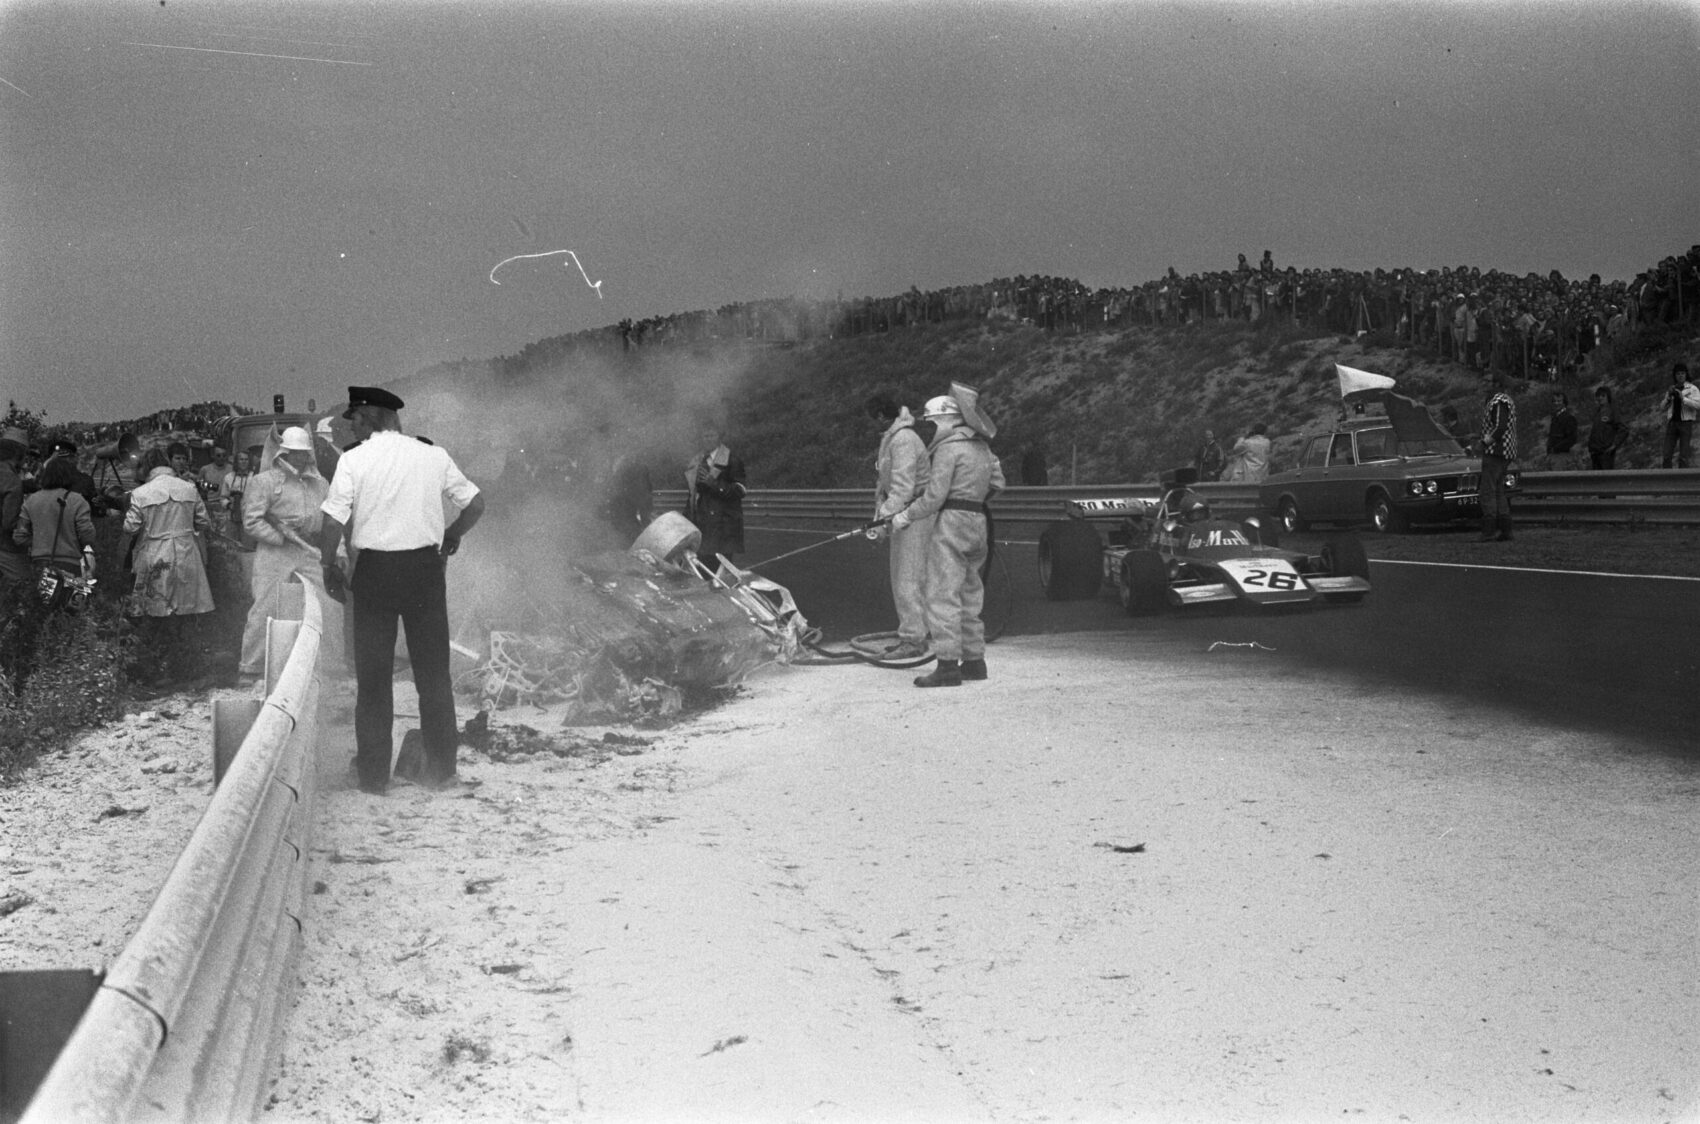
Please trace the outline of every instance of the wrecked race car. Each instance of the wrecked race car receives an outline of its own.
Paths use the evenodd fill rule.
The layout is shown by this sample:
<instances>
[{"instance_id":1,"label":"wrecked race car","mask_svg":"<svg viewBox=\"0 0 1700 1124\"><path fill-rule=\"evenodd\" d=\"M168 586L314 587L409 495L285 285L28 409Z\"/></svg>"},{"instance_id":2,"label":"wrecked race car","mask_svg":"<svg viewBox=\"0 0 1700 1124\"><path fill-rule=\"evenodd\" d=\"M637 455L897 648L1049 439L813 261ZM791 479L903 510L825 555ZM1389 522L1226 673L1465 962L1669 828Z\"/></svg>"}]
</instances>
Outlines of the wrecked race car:
<instances>
[{"instance_id":1,"label":"wrecked race car","mask_svg":"<svg viewBox=\"0 0 1700 1124\"><path fill-rule=\"evenodd\" d=\"M792 661L814 635L786 589L722 560L713 568L694 554L697 539L676 525L683 518L671 513L655 520L630 550L594 553L568 562L567 579L545 607L533 605L527 620L489 630L488 650L477 665L457 678L457 690L478 696L481 706L494 709L523 704L546 706L567 702L566 722L583 724L667 719L696 701L724 693L760 666Z\"/></svg>"}]
</instances>

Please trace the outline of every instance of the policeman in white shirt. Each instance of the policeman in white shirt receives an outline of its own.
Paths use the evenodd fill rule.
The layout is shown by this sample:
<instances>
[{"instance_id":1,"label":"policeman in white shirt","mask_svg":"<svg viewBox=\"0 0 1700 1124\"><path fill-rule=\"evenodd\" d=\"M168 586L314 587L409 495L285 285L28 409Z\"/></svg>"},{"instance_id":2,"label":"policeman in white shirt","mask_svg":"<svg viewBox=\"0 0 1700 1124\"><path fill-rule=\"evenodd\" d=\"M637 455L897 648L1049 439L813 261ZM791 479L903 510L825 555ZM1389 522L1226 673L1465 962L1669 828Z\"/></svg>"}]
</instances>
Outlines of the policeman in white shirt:
<instances>
[{"instance_id":1,"label":"policeman in white shirt","mask_svg":"<svg viewBox=\"0 0 1700 1124\"><path fill-rule=\"evenodd\" d=\"M404 626L414 681L418 691L424 763L419 782L430 787L447 787L455 781L458 732L450 674L445 562L483 513L485 500L443 449L400 433L401 398L380 388L350 387L346 413L360 442L342 455L322 508L325 518L319 544L326 588L335 598L351 594L357 687L356 724L356 763L361 791L382 795L389 784L392 755L394 652L398 620ZM337 562L337 549L346 531L354 576L347 578ZM445 502L459 514L445 527Z\"/></svg>"}]
</instances>

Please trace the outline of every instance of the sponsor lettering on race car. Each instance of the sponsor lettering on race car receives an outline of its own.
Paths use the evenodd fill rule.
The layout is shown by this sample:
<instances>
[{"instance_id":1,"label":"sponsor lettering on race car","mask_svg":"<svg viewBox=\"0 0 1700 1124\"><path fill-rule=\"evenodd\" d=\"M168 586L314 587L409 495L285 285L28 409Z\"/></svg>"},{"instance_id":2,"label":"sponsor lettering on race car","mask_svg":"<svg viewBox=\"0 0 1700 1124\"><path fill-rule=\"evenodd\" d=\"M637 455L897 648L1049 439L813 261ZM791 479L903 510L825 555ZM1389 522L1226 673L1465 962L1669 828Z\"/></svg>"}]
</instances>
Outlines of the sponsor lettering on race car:
<instances>
[{"instance_id":1,"label":"sponsor lettering on race car","mask_svg":"<svg viewBox=\"0 0 1700 1124\"><path fill-rule=\"evenodd\" d=\"M1041 535L1039 547L1040 580L1049 598L1061 600L1094 596L1103 588L1114 589L1127 613L1138 614L1211 602L1237 602L1269 606L1317 601L1358 602L1369 590L1367 558L1357 537L1350 533L1328 537L1317 554L1280 549L1278 525L1252 517L1243 521L1215 518L1203 496L1179 478L1168 482L1162 499L1096 498L1068 501L1070 519L1050 524ZM1108 534L1101 536L1098 527L1108 524Z\"/></svg>"}]
</instances>

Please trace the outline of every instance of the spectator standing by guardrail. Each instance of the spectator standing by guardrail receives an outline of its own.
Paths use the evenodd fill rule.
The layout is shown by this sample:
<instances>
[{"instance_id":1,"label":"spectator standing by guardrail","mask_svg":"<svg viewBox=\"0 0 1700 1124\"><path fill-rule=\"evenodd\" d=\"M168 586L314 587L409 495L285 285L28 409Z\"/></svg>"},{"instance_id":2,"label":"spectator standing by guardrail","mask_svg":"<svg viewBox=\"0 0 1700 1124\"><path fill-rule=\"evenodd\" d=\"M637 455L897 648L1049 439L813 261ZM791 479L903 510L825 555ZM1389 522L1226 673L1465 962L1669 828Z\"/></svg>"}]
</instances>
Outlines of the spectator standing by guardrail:
<instances>
[{"instance_id":1,"label":"spectator standing by guardrail","mask_svg":"<svg viewBox=\"0 0 1700 1124\"><path fill-rule=\"evenodd\" d=\"M1480 502L1482 517L1481 541L1510 541L1513 536L1506 476L1517 455L1515 404L1503 388L1503 379L1496 371L1488 376L1488 392L1482 420L1482 461L1480 479Z\"/></svg>"},{"instance_id":2,"label":"spectator standing by guardrail","mask_svg":"<svg viewBox=\"0 0 1700 1124\"><path fill-rule=\"evenodd\" d=\"M1553 412L1549 420L1546 450L1550 457L1564 457L1575 445L1578 434L1578 420L1569 408L1567 395L1561 391L1555 391L1552 396Z\"/></svg>"},{"instance_id":3,"label":"spectator standing by guardrail","mask_svg":"<svg viewBox=\"0 0 1700 1124\"><path fill-rule=\"evenodd\" d=\"M1195 457L1195 466L1200 481L1213 482L1221 477L1225 464L1225 457L1220 444L1217 440L1212 429L1205 428L1203 441Z\"/></svg>"},{"instance_id":4,"label":"spectator standing by guardrail","mask_svg":"<svg viewBox=\"0 0 1700 1124\"><path fill-rule=\"evenodd\" d=\"M1267 477L1272 442L1267 436L1267 426L1263 423L1256 423L1245 436L1236 440L1228 459L1228 469L1224 478L1227 482L1244 483L1259 483Z\"/></svg>"},{"instance_id":5,"label":"spectator standing by guardrail","mask_svg":"<svg viewBox=\"0 0 1700 1124\"><path fill-rule=\"evenodd\" d=\"M1685 362L1673 364L1671 375L1672 384L1667 392L1665 403L1666 422L1664 429L1664 443L1661 467L1668 468L1674 467L1686 468L1691 466L1692 434L1696 418L1700 416L1700 387L1689 381L1689 371Z\"/></svg>"},{"instance_id":6,"label":"spectator standing by guardrail","mask_svg":"<svg viewBox=\"0 0 1700 1124\"><path fill-rule=\"evenodd\" d=\"M1596 470L1609 470L1615 468L1615 454L1625 441L1627 433L1621 425L1613 401L1612 391L1609 387L1602 385L1594 389L1596 404L1591 423L1587 445L1592 467Z\"/></svg>"}]
</instances>

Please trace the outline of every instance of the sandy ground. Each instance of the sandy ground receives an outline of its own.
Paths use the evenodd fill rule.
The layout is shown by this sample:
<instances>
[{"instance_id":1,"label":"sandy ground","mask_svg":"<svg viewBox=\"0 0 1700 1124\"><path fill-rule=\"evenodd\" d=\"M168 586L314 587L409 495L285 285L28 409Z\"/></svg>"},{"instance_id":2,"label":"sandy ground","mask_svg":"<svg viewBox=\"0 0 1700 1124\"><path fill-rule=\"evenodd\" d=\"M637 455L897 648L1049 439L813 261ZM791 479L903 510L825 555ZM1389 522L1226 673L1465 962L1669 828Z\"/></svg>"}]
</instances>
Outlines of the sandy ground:
<instances>
[{"instance_id":1,"label":"sandy ground","mask_svg":"<svg viewBox=\"0 0 1700 1124\"><path fill-rule=\"evenodd\" d=\"M199 819L212 790L211 705L205 696L181 694L159 698L116 724L82 735L68 752L42 758L23 781L0 792L0 969L100 968L117 955L141 921Z\"/></svg>"},{"instance_id":2,"label":"sandy ground","mask_svg":"<svg viewBox=\"0 0 1700 1124\"><path fill-rule=\"evenodd\" d=\"M1663 1120L1695 1117L1697 1100L1697 783L1692 768L1565 732L1510 725L1498 715L1365 695L1346 683L1271 672L1267 654L1240 648L1157 659L1134 636L1020 638L995 647L992 682L947 692L915 692L902 674L865 667L799 667L758 676L736 702L620 754L464 766L482 784L462 796L328 794L315 856L320 893L272 1115L283 1119L912 1120Z\"/></svg>"},{"instance_id":3,"label":"sandy ground","mask_svg":"<svg viewBox=\"0 0 1700 1124\"><path fill-rule=\"evenodd\" d=\"M1700 828L1695 767L1615 743L1424 698L1391 698L1280 665L1277 655L1250 648L1160 652L1136 632L1015 638L994 646L991 683L915 692L904 674L863 666L774 669L756 676L734 702L661 732L556 731L547 713L502 713L562 739L528 761L462 756L472 789L448 796L403 787L378 800L347 788L347 696L329 703L312 904L296 1008L266 1117L276 1120L1410 1120L1647 1121L1700 1119ZM75 762L47 763L28 787L0 793L5 883L35 900L0 922L4 966L72 966L111 954L150 896L120 903L108 932L38 929L105 886L157 885L205 801L205 764L142 773L161 740L208 752L204 707L98 743L104 788L69 794ZM105 807L144 804L146 814L99 819Z\"/></svg>"}]
</instances>

